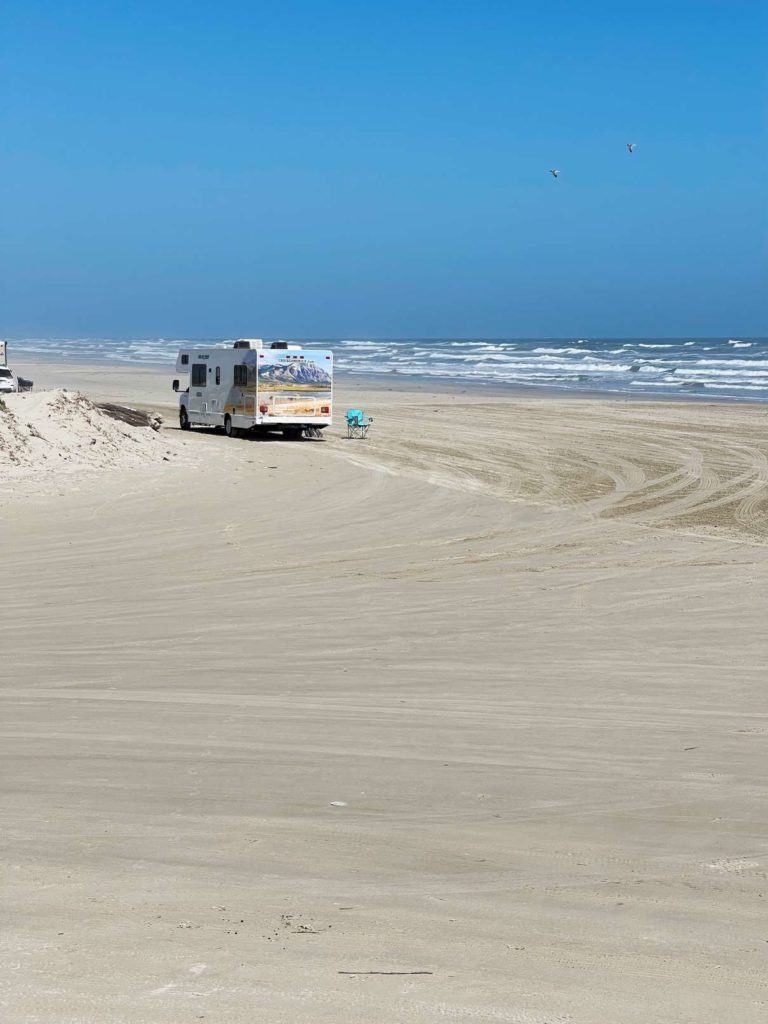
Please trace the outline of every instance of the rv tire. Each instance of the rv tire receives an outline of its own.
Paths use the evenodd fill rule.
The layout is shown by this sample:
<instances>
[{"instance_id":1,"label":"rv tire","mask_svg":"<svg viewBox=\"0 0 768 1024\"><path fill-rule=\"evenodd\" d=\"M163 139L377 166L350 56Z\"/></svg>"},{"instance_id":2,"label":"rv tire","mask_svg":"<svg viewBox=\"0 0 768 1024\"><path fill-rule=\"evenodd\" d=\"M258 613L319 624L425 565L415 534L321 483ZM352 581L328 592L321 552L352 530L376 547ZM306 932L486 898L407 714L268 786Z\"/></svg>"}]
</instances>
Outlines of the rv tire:
<instances>
[{"instance_id":1,"label":"rv tire","mask_svg":"<svg viewBox=\"0 0 768 1024\"><path fill-rule=\"evenodd\" d=\"M180 409L179 417L180 425L180 430L190 430L190 423L188 415L186 408L182 406Z\"/></svg>"},{"instance_id":2,"label":"rv tire","mask_svg":"<svg viewBox=\"0 0 768 1024\"><path fill-rule=\"evenodd\" d=\"M228 415L226 415L224 421L224 429L226 436L231 438L235 436L235 431L233 427L231 417Z\"/></svg>"}]
</instances>

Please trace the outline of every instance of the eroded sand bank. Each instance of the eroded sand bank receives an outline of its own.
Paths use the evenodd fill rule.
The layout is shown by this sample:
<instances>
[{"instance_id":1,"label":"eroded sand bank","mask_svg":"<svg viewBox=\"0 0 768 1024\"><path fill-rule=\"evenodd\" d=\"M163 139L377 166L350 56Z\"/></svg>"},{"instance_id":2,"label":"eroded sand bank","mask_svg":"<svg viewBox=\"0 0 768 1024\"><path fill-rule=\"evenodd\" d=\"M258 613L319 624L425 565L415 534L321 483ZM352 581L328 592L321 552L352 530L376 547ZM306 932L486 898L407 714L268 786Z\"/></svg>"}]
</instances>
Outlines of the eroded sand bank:
<instances>
[{"instance_id":1,"label":"eroded sand bank","mask_svg":"<svg viewBox=\"0 0 768 1024\"><path fill-rule=\"evenodd\" d=\"M16 1022L357 1021L678 1022L763 1021L766 1010L766 794L766 414L748 406L542 400L353 389L348 400L376 416L369 442L347 442L337 426L327 443L253 442L167 431L182 455L171 462L67 479L48 492L3 494L2 657L6 1019ZM70 380L102 399L171 403L167 375L99 370Z\"/></svg>"}]
</instances>

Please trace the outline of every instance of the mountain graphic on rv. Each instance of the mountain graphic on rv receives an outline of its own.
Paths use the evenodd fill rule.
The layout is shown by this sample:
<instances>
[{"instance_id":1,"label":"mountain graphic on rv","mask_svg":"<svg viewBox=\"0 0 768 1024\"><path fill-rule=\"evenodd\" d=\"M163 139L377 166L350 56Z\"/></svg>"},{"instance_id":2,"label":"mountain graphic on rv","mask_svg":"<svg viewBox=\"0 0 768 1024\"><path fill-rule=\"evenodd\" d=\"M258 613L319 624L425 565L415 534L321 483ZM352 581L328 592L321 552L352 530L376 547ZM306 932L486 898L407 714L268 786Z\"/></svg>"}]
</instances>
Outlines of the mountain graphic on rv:
<instances>
[{"instance_id":1,"label":"mountain graphic on rv","mask_svg":"<svg viewBox=\"0 0 768 1024\"><path fill-rule=\"evenodd\" d=\"M286 363L265 364L259 367L259 383L264 384L273 383L283 385L289 384L306 385L331 386L332 377L322 368L317 366L313 360L300 361L296 360Z\"/></svg>"}]
</instances>

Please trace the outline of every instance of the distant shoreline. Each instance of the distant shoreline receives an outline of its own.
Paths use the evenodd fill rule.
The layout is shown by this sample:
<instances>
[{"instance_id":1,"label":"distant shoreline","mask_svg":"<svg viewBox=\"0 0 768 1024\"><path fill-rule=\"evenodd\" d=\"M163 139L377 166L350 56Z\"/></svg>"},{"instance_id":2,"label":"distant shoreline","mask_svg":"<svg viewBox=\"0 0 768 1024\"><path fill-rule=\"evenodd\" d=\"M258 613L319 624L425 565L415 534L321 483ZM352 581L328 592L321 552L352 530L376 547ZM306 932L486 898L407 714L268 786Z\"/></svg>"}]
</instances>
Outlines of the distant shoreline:
<instances>
[{"instance_id":1,"label":"distant shoreline","mask_svg":"<svg viewBox=\"0 0 768 1024\"><path fill-rule=\"evenodd\" d=\"M746 398L700 393L634 393L621 390L593 389L571 389L550 384L544 385L493 382L398 373L365 373L335 369L334 388L346 390L356 386L377 392L395 391L440 394L461 394L484 395L494 399L561 400L626 402L634 404L676 403L700 406L709 404L766 407L768 399ZM9 364L24 376L34 374L36 367L40 370L60 366L69 373L83 372L92 375L101 370L127 377L133 374L167 377L169 383L177 374L172 363L155 363L113 359L87 360L37 355L25 355L23 359L14 359L14 350L9 353Z\"/></svg>"}]
</instances>

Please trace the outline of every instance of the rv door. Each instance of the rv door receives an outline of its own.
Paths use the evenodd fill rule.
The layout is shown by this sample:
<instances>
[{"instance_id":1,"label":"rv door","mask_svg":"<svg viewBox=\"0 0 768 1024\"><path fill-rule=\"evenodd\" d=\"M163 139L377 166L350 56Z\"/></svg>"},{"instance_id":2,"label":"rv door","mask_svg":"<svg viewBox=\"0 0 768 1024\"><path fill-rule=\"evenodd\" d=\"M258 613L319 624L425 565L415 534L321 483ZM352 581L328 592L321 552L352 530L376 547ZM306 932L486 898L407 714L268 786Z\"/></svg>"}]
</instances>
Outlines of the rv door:
<instances>
[{"instance_id":1,"label":"rv door","mask_svg":"<svg viewBox=\"0 0 768 1024\"><path fill-rule=\"evenodd\" d=\"M190 381L188 405L188 410L192 419L204 423L207 412L207 405L206 390L208 382L208 365L203 362L193 362L190 368Z\"/></svg>"}]
</instances>

